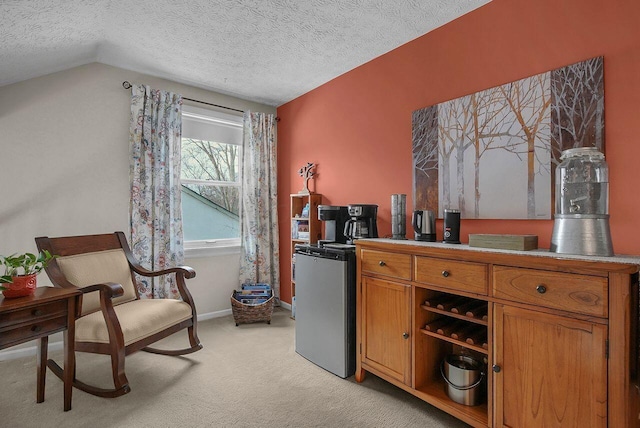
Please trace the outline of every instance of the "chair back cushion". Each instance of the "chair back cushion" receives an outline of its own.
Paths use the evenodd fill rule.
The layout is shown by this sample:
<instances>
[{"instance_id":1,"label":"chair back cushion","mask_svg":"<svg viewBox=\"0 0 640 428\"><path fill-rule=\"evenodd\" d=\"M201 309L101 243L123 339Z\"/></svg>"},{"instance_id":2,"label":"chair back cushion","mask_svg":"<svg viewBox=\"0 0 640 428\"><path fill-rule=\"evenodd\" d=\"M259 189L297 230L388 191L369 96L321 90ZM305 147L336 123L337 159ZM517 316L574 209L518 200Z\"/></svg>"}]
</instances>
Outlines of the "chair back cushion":
<instances>
[{"instance_id":1,"label":"chair back cushion","mask_svg":"<svg viewBox=\"0 0 640 428\"><path fill-rule=\"evenodd\" d=\"M68 281L80 288L100 283L112 282L121 284L124 290L123 296L113 299L113 304L116 305L136 299L136 292L132 281L130 268L123 249L110 250L60 257L56 258L56 262ZM83 295L82 301L81 316L100 310L99 291Z\"/></svg>"}]
</instances>

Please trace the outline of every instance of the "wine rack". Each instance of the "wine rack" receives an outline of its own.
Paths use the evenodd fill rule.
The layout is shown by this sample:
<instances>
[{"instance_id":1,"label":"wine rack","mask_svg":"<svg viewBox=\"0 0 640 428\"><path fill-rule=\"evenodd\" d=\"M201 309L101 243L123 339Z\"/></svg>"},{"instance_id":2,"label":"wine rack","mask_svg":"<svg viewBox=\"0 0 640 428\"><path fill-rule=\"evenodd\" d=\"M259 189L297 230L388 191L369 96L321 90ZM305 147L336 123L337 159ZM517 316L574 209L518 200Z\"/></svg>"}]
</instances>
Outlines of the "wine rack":
<instances>
[{"instance_id":1,"label":"wine rack","mask_svg":"<svg viewBox=\"0 0 640 428\"><path fill-rule=\"evenodd\" d=\"M424 299L420 306L423 310L436 315L428 319L420 330L424 334L483 354L488 356L488 336L487 332L488 320L488 302L480 300L444 293L437 293Z\"/></svg>"}]
</instances>

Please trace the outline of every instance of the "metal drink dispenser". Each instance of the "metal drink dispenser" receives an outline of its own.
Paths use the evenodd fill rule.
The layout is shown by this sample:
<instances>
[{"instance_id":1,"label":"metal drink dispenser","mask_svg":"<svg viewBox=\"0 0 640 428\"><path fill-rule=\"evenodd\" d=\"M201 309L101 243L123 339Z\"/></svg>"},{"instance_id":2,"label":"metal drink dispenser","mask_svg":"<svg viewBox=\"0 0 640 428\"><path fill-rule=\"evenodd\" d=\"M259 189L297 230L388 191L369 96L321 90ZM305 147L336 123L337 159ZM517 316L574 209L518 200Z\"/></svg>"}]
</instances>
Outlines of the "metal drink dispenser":
<instances>
[{"instance_id":1,"label":"metal drink dispenser","mask_svg":"<svg viewBox=\"0 0 640 428\"><path fill-rule=\"evenodd\" d=\"M552 233L550 251L558 253L603 256L612 256L613 252L609 226L609 214L608 210L609 200L608 168L603 154L593 147L582 147L563 151L560 158L561 162L556 169L556 182L554 228Z\"/></svg>"}]
</instances>

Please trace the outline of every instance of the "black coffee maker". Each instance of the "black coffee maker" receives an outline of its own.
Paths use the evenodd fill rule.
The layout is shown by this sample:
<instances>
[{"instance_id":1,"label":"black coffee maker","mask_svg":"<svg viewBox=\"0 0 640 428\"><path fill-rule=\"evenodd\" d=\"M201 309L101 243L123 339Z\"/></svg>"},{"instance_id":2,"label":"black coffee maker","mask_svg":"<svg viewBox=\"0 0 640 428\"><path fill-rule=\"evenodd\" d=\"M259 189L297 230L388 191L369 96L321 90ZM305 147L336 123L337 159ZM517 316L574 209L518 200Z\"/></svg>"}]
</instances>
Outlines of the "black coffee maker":
<instances>
[{"instance_id":1,"label":"black coffee maker","mask_svg":"<svg viewBox=\"0 0 640 428\"><path fill-rule=\"evenodd\" d=\"M378 238L377 221L377 205L357 204L348 205L348 214L351 218L345 223L344 234L347 240L347 244L353 244L354 239L365 238Z\"/></svg>"},{"instance_id":2,"label":"black coffee maker","mask_svg":"<svg viewBox=\"0 0 640 428\"><path fill-rule=\"evenodd\" d=\"M328 243L337 243L346 244L346 238L343 233L346 221L349 219L348 208L344 206L318 205L318 219L324 222L324 239L318 241L318 246L321 247Z\"/></svg>"}]
</instances>

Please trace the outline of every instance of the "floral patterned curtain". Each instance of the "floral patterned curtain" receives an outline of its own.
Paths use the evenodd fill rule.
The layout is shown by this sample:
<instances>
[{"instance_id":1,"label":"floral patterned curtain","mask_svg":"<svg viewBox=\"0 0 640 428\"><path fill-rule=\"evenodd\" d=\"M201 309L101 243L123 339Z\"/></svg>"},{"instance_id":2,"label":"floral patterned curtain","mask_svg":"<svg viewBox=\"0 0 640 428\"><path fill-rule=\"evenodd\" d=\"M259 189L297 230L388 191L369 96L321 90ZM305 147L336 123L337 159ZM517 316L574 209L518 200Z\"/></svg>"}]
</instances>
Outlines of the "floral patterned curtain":
<instances>
[{"instance_id":1,"label":"floral patterned curtain","mask_svg":"<svg viewBox=\"0 0 640 428\"><path fill-rule=\"evenodd\" d=\"M244 112L244 131L241 174L242 180L240 220L241 224L241 246L240 279L241 283L267 283L271 285L275 296L279 299L279 249L277 208L276 133L275 115L263 113Z\"/></svg>"},{"instance_id":2,"label":"floral patterned curtain","mask_svg":"<svg viewBox=\"0 0 640 428\"><path fill-rule=\"evenodd\" d=\"M158 270L176 266L182 264L184 260L180 177L181 155L181 119L182 99L181 95L152 89L148 86L133 85L131 99L130 137L131 155L130 171L131 189L130 216L130 241L133 254L143 267L153 270ZM137 286L141 298L178 298L179 294L172 274L161 278L146 278L138 277Z\"/></svg>"}]
</instances>

